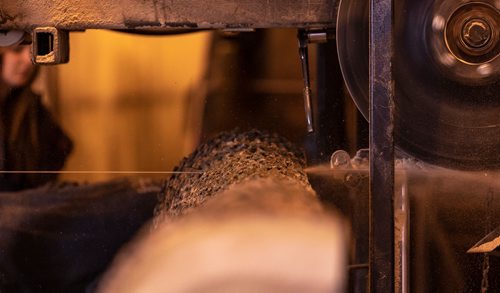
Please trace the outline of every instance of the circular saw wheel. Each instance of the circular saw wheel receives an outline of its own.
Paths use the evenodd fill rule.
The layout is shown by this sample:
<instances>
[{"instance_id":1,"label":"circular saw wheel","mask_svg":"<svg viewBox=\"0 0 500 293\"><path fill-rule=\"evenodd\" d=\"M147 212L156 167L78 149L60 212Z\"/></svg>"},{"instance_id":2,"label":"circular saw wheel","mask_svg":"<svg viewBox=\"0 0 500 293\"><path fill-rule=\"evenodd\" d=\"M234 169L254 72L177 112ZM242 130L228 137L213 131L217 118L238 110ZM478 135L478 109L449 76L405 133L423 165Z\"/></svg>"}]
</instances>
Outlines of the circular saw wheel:
<instances>
[{"instance_id":1,"label":"circular saw wheel","mask_svg":"<svg viewBox=\"0 0 500 293\"><path fill-rule=\"evenodd\" d=\"M432 164L457 169L473 170L496 169L500 168L500 5L496 0L483 1L425 0L418 1L404 0L395 2L394 47L395 113L395 142L398 149L416 158ZM337 44L342 73L349 91L358 107L365 117L369 117L369 9L369 0L340 0L337 23Z\"/></svg>"}]
</instances>

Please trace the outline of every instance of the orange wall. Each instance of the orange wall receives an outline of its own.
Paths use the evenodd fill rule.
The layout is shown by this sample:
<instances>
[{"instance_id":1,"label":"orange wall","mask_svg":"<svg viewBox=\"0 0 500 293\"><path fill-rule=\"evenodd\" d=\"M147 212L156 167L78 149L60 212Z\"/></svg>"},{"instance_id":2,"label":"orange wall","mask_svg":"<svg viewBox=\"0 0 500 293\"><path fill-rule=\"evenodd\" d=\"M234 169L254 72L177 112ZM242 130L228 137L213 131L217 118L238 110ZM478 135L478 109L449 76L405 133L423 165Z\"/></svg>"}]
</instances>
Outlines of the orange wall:
<instances>
[{"instance_id":1,"label":"orange wall","mask_svg":"<svg viewBox=\"0 0 500 293\"><path fill-rule=\"evenodd\" d=\"M199 114L200 108L200 81L205 71L206 59L211 34L206 32L172 36L143 36L107 31L94 31L90 30L83 33L71 33L70 64L58 66L57 75L60 119L67 132L74 140L75 148L66 166L65 171L104 171L108 170L123 171L170 171L194 146L199 125L188 119ZM88 181L106 180L124 175L100 173L92 174L66 174L62 177L69 180ZM191 107L195 103L199 107Z\"/></svg>"}]
</instances>

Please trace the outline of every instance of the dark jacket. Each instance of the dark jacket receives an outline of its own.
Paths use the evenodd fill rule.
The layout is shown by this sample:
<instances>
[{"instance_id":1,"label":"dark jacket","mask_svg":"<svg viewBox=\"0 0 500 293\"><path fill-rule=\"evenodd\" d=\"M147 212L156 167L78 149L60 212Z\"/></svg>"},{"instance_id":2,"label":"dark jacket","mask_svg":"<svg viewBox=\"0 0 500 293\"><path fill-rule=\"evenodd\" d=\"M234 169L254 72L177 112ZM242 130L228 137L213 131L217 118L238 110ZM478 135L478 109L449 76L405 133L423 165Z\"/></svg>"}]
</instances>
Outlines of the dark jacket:
<instances>
[{"instance_id":1,"label":"dark jacket","mask_svg":"<svg viewBox=\"0 0 500 293\"><path fill-rule=\"evenodd\" d=\"M0 164L0 170L9 171L56 171L62 168L68 155L72 149L72 142L65 134L61 128L54 120L51 114L42 104L40 96L33 93L29 87L14 89L0 83L0 100L1 104L0 113ZM57 174L35 173L6 173L0 174L0 191L25 189L35 187L56 179Z\"/></svg>"}]
</instances>

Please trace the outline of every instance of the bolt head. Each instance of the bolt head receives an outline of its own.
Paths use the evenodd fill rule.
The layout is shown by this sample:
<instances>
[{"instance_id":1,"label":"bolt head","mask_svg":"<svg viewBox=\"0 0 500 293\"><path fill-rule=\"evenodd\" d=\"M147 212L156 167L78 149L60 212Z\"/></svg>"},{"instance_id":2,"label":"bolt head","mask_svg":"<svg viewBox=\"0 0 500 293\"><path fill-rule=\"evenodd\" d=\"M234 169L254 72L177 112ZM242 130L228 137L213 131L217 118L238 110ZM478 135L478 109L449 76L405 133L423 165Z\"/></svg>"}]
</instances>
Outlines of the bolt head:
<instances>
[{"instance_id":1,"label":"bolt head","mask_svg":"<svg viewBox=\"0 0 500 293\"><path fill-rule=\"evenodd\" d=\"M472 48L479 48L483 47L488 44L491 37L492 33L491 27L489 26L488 22L482 19L473 19L466 22L463 27L462 32L462 39L466 45Z\"/></svg>"}]
</instances>

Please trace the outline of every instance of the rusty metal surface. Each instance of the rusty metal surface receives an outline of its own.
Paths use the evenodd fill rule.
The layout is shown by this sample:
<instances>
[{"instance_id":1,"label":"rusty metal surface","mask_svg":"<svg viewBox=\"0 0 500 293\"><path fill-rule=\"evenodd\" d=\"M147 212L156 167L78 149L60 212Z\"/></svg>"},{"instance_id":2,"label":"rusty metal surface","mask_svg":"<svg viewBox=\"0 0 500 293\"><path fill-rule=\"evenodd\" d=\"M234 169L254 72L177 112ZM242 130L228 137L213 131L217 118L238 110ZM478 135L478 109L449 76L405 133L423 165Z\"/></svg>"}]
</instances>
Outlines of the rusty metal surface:
<instances>
[{"instance_id":1,"label":"rusty metal surface","mask_svg":"<svg viewBox=\"0 0 500 293\"><path fill-rule=\"evenodd\" d=\"M394 140L393 136L394 124L394 87L392 66L393 52L393 0L370 0L370 33L369 62L370 68L369 72L370 122L370 167L369 208L370 212L369 221L369 276L370 292L394 292L397 286L395 278L394 245L394 209L393 205L394 185Z\"/></svg>"},{"instance_id":2,"label":"rusty metal surface","mask_svg":"<svg viewBox=\"0 0 500 293\"><path fill-rule=\"evenodd\" d=\"M0 30L15 29L28 30L34 27L43 26L50 26L68 30L97 29L137 29L142 28L162 30L177 28L201 29L208 28L256 28L279 27L316 27L333 26L336 18L336 1L322 0L309 1L291 0L216 0L212 1L194 0L91 0L84 1L76 0L26 0L22 1L0 0Z\"/></svg>"}]
</instances>

